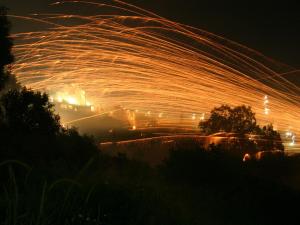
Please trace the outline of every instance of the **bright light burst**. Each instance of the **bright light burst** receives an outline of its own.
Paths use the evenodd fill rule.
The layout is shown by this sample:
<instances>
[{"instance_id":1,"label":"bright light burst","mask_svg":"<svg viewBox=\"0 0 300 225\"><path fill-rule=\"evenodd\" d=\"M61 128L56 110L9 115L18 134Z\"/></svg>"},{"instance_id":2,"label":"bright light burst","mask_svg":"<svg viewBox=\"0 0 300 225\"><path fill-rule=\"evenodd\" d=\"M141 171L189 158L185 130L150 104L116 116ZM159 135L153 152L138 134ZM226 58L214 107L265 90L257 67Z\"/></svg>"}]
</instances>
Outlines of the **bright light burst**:
<instances>
[{"instance_id":1,"label":"bright light burst","mask_svg":"<svg viewBox=\"0 0 300 225\"><path fill-rule=\"evenodd\" d=\"M233 106L244 104L252 106L260 123L273 122L281 131L291 127L295 133L300 133L299 88L285 79L281 73L290 72L289 68L273 61L252 50L223 38L201 30L167 20L142 9L117 1L112 5L80 1L57 2L56 5L63 4L82 7L92 7L102 12L103 7L120 10L120 15L101 14L92 16L55 14L41 15L24 18L51 26L43 31L20 33L14 35L16 42L14 50L17 60L13 67L13 71L22 83L34 89L44 90L61 89L70 84L80 87L93 100L93 104L109 108L115 105L120 105L132 110L145 112L150 115L156 115L164 122L170 124L184 123L187 127L195 125L196 114L201 116L204 120L204 112L209 112L212 108L221 104L229 104ZM273 100L266 104L271 115L266 116L261 104L262 95ZM183 114L188 116L189 120L180 120Z\"/></svg>"},{"instance_id":2,"label":"bright light burst","mask_svg":"<svg viewBox=\"0 0 300 225\"><path fill-rule=\"evenodd\" d=\"M50 96L49 98L50 102L57 102L61 103L63 102L71 105L88 106L92 106L92 103L87 100L86 96L85 91L82 90L73 86L74 85L68 86L70 85L64 85L66 86L62 89L58 90L55 91L55 89L49 90L50 92Z\"/></svg>"},{"instance_id":3,"label":"bright light burst","mask_svg":"<svg viewBox=\"0 0 300 225\"><path fill-rule=\"evenodd\" d=\"M286 135L286 138L290 139L290 143L289 144L290 146L294 146L296 142L296 135L290 131L287 131L285 135Z\"/></svg>"}]
</instances>

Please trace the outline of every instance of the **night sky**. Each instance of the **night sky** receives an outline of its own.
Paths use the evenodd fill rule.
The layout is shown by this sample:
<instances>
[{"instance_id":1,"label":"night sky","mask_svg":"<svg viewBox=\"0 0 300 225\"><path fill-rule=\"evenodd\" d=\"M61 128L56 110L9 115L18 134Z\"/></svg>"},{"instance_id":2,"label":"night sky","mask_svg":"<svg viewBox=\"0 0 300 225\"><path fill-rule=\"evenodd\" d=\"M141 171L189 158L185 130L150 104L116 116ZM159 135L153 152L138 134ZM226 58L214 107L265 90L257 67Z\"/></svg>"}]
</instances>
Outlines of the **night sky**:
<instances>
[{"instance_id":1,"label":"night sky","mask_svg":"<svg viewBox=\"0 0 300 225\"><path fill-rule=\"evenodd\" d=\"M169 19L197 27L225 37L257 50L270 57L276 60L300 69L300 58L298 54L300 51L300 13L296 1L291 1L287 0L283 1L258 1L254 0L250 1L237 1L189 0L127 0L127 2L133 3ZM1 3L11 9L10 14L25 15L30 13L53 12L53 8L49 7L48 4L56 1L50 0L1 0ZM15 31L17 31L15 24Z\"/></svg>"}]
</instances>

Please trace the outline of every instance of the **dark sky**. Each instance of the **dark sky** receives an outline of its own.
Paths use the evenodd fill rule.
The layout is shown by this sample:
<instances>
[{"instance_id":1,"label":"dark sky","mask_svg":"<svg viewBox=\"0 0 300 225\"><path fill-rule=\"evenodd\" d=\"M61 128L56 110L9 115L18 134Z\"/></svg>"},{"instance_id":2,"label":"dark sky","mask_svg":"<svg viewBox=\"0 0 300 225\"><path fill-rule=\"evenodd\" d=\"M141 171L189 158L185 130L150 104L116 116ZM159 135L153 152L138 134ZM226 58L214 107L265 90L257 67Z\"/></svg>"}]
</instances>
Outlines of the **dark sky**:
<instances>
[{"instance_id":1,"label":"dark sky","mask_svg":"<svg viewBox=\"0 0 300 225\"><path fill-rule=\"evenodd\" d=\"M249 1L245 0L235 1L225 0L227 1L207 0L127 0L127 2L136 4L152 11L164 17L209 31L240 43L257 50L270 57L287 64L300 69L300 58L298 55L300 51L300 16L299 7L297 7L296 1L284 0L286 1L274 1L255 0ZM47 12L52 12L52 8L47 5L56 0L0 0L0 3L5 5L11 9L10 14L24 15L31 13Z\"/></svg>"}]
</instances>

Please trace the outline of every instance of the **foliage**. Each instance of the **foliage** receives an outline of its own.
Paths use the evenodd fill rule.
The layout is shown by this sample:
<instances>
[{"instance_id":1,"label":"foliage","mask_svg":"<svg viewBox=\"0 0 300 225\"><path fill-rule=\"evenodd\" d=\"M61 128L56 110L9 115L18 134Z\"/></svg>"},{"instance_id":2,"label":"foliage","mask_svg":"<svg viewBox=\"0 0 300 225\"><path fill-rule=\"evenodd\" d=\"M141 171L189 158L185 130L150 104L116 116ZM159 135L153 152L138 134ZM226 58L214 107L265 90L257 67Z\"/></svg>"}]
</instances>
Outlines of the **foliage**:
<instances>
[{"instance_id":1,"label":"foliage","mask_svg":"<svg viewBox=\"0 0 300 225\"><path fill-rule=\"evenodd\" d=\"M274 130L272 125L267 125L262 128L257 125L255 114L251 109L251 107L245 105L234 107L233 108L227 105L222 105L222 106L214 108L211 112L210 118L206 121L202 121L199 123L199 127L203 133L207 135L219 132L223 132L234 133L243 140L236 144L241 146L240 150L250 150L249 147L252 147L252 152L253 151L284 150L284 149L280 135L277 131ZM247 135L253 135L257 137L251 139L253 140L249 140ZM234 146L230 146L231 149Z\"/></svg>"},{"instance_id":2,"label":"foliage","mask_svg":"<svg viewBox=\"0 0 300 225\"><path fill-rule=\"evenodd\" d=\"M53 105L49 102L47 94L38 92L34 92L25 88L20 89L22 90L12 90L5 94L1 96L0 100L1 108L1 121L3 126L7 129L14 133L31 133L52 135L56 135L61 129L59 116L53 113Z\"/></svg>"},{"instance_id":3,"label":"foliage","mask_svg":"<svg viewBox=\"0 0 300 225\"><path fill-rule=\"evenodd\" d=\"M22 89L17 83L15 77L11 75L7 67L13 60L13 56L11 50L13 44L12 40L9 36L10 28L10 24L6 16L7 10L1 6L0 11L0 105L0 140L1 144L0 155L0 160L5 160L14 159L21 160L36 166L43 166L51 168L54 164L60 168L68 168L70 171L83 165L91 157L96 154L98 151L93 139L87 136L80 136L78 132L74 129L63 129L61 125L59 116L54 113L53 105L49 101L47 94L30 90L24 87Z\"/></svg>"},{"instance_id":4,"label":"foliage","mask_svg":"<svg viewBox=\"0 0 300 225\"><path fill-rule=\"evenodd\" d=\"M227 105L223 105L219 107L215 107L211 112L210 118L205 121L201 121L199 124L200 129L206 134L210 134L222 131L227 132L231 132L240 134L244 134L253 132L257 128L255 114L252 112L251 107L243 105L232 108Z\"/></svg>"},{"instance_id":5,"label":"foliage","mask_svg":"<svg viewBox=\"0 0 300 225\"><path fill-rule=\"evenodd\" d=\"M83 166L90 158L100 153L93 139L88 136L82 136L74 129L69 129L60 132L58 135L53 136L45 134L29 133L22 133L0 132L0 140L1 144L0 155L0 160L19 160L28 164L34 167L38 167L40 170L50 171L55 174L70 174L78 172L79 168Z\"/></svg>"},{"instance_id":6,"label":"foliage","mask_svg":"<svg viewBox=\"0 0 300 225\"><path fill-rule=\"evenodd\" d=\"M187 150L183 148L174 150L170 153L170 157L166 160L163 172L172 180L176 181L180 183L189 183L193 185L204 185L211 184L228 183L230 186L229 181L233 182L231 178L237 179L237 177L242 175L243 173L242 161L234 154L231 154L231 152L221 146L210 145L208 149L203 148Z\"/></svg>"},{"instance_id":7,"label":"foliage","mask_svg":"<svg viewBox=\"0 0 300 225\"><path fill-rule=\"evenodd\" d=\"M5 71L5 66L6 66L13 62L13 56L11 52L12 47L13 43L11 38L9 37L10 27L10 23L7 18L6 13L7 15L7 9L3 7L0 6L0 57L0 90L3 88L6 82L9 78L9 76L6 70Z\"/></svg>"},{"instance_id":8,"label":"foliage","mask_svg":"<svg viewBox=\"0 0 300 225\"><path fill-rule=\"evenodd\" d=\"M224 224L238 225L243 224L262 224L269 225L284 224L293 225L298 223L297 207L292 204L300 200L299 194L284 186L276 175L278 171L276 165L259 162L252 164L246 164L239 161L233 156L219 146L211 146L210 152L203 149L179 149L172 151L169 159L159 168L151 168L141 163L128 160L124 156L114 158L101 154L89 161L76 173L68 173L69 169L60 166L31 168L26 164L15 161L8 161L0 164L1 187L0 198L0 224L82 224L89 225L98 224L125 225L144 224L148 225L157 224L190 224L194 225L203 224L219 225ZM282 166L292 164L299 167L299 159L293 161L286 158ZM287 168L281 171L282 177L286 177L291 171Z\"/></svg>"},{"instance_id":9,"label":"foliage","mask_svg":"<svg viewBox=\"0 0 300 225\"><path fill-rule=\"evenodd\" d=\"M204 224L216 225L225 224L239 225L244 224L284 224L291 225L299 223L297 208L292 205L300 200L299 193L287 188L282 179L291 173L290 164L294 175L299 181L299 159L277 161L242 163L236 155L231 153L237 143L226 146L210 146L208 150L194 146L188 150L186 145L171 152L169 157L160 168L152 168L142 163L128 160L125 156L111 157L98 152L98 148L91 137L79 135L76 129L63 129L59 123L59 118L54 112L47 95L24 88L20 90L11 90L0 96L0 225L24 224L41 225L52 224L105 225L118 225L189 224L193 225ZM202 124L207 133L222 131L246 134L253 131L272 140L269 144L273 144L273 138L281 139L270 125L261 129L256 126L256 121L250 108L244 106L233 108L223 106L213 110L211 119ZM0 85L4 85L4 67L13 61L10 51L12 43L9 37L9 24L5 16L6 11L1 8L0 27L0 43L4 43L0 48Z\"/></svg>"},{"instance_id":10,"label":"foliage","mask_svg":"<svg viewBox=\"0 0 300 225\"><path fill-rule=\"evenodd\" d=\"M284 148L280 134L276 131L274 130L272 125L267 125L262 128L258 128L256 131L256 134L261 136L262 137L260 143L261 149L262 151L273 150L284 150Z\"/></svg>"}]
</instances>

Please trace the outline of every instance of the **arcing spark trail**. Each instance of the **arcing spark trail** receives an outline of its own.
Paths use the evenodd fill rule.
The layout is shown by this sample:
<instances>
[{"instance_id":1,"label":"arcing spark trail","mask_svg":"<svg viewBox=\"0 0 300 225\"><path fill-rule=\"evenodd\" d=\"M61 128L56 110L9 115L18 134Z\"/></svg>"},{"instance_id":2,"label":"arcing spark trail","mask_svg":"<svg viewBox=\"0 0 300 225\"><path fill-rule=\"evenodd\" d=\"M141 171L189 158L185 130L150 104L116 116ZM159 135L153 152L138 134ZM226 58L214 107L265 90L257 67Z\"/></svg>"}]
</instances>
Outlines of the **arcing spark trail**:
<instances>
[{"instance_id":1,"label":"arcing spark trail","mask_svg":"<svg viewBox=\"0 0 300 225\"><path fill-rule=\"evenodd\" d=\"M32 22L47 24L48 28L41 31L20 33L15 34L16 45L14 51L17 61L13 67L13 71L21 82L34 89L47 90L58 90L68 84L73 84L83 89L92 100L95 105L99 104L108 107L119 104L129 109L150 112L154 115L162 115L168 123L177 124L181 115L188 115L194 119L216 106L223 104L237 105L244 104L252 106L260 123L272 123L280 130L291 130L296 133L300 134L299 87L290 82L281 74L291 70L285 66L280 65L252 50L238 44L201 30L167 20L137 7L118 1L111 5L96 2L74 1L67 1L55 4L98 8L100 12L105 8L118 10L119 15L102 14L94 16L53 14L35 16L24 18ZM268 115L265 114L264 103L264 96L268 96ZM187 121L185 126L191 126Z\"/></svg>"}]
</instances>

